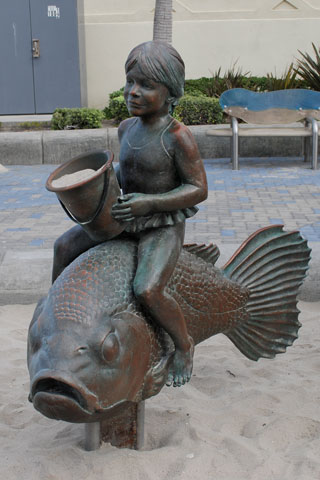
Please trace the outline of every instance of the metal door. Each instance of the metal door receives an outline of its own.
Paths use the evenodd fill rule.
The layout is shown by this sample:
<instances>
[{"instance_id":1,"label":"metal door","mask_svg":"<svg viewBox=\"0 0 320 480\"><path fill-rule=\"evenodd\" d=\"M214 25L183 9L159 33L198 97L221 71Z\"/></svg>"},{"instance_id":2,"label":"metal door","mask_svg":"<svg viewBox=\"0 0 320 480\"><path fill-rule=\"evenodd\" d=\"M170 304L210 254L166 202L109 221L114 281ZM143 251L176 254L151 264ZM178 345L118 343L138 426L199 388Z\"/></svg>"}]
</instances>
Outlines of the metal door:
<instances>
[{"instance_id":1,"label":"metal door","mask_svg":"<svg viewBox=\"0 0 320 480\"><path fill-rule=\"evenodd\" d=\"M77 0L53 0L53 2L44 0L1 0L0 7L0 114L15 114L52 113L56 107L75 107L80 106L80 84L78 38Z\"/></svg>"},{"instance_id":2,"label":"metal door","mask_svg":"<svg viewBox=\"0 0 320 480\"><path fill-rule=\"evenodd\" d=\"M39 56L33 58L35 102L36 113L51 113L58 107L80 107L80 77L79 68L78 35L77 0L55 0L51 1L41 0L30 0L32 37L33 41L38 40L33 46L39 49Z\"/></svg>"},{"instance_id":3,"label":"metal door","mask_svg":"<svg viewBox=\"0 0 320 480\"><path fill-rule=\"evenodd\" d=\"M31 40L30 9L29 0L1 0L0 13L0 114L16 114L35 113L33 78L32 55L30 46Z\"/></svg>"}]
</instances>

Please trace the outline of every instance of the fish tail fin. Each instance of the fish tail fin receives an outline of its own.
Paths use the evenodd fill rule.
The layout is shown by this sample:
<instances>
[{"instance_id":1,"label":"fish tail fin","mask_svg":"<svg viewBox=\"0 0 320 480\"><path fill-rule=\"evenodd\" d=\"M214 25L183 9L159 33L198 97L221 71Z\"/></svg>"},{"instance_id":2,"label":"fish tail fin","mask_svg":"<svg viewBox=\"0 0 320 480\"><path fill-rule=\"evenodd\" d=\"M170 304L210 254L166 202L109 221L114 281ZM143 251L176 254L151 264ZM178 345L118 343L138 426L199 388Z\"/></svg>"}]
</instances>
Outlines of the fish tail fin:
<instances>
[{"instance_id":1,"label":"fish tail fin","mask_svg":"<svg viewBox=\"0 0 320 480\"><path fill-rule=\"evenodd\" d=\"M248 238L239 248L223 268L224 274L231 280L248 288L249 296L246 306L248 318L245 322L236 326L225 334L244 355L253 360L257 360L262 357L267 358L274 358L276 354L285 352L287 347L291 345L298 336L298 331L301 325L298 319L299 311L297 307L297 293L307 273L311 250L298 231L284 232L282 225L274 225L259 230Z\"/></svg>"}]
</instances>

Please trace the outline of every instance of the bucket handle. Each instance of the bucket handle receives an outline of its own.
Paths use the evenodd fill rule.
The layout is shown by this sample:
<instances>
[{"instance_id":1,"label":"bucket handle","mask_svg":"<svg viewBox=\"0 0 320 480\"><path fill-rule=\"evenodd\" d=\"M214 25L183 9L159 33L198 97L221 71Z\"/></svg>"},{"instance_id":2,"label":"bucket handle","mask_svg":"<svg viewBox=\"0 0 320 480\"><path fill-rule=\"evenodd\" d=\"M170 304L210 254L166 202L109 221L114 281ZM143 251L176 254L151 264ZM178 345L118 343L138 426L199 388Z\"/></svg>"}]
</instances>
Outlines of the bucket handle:
<instances>
[{"instance_id":1,"label":"bucket handle","mask_svg":"<svg viewBox=\"0 0 320 480\"><path fill-rule=\"evenodd\" d=\"M83 222L82 222L75 217L68 209L59 198L58 198L61 205L63 209L69 218L76 223L81 226L87 225L93 222L100 213L104 205L107 193L109 180L109 175L106 174L110 172L108 168L104 173L104 185L99 204L96 211L90 219Z\"/></svg>"}]
</instances>

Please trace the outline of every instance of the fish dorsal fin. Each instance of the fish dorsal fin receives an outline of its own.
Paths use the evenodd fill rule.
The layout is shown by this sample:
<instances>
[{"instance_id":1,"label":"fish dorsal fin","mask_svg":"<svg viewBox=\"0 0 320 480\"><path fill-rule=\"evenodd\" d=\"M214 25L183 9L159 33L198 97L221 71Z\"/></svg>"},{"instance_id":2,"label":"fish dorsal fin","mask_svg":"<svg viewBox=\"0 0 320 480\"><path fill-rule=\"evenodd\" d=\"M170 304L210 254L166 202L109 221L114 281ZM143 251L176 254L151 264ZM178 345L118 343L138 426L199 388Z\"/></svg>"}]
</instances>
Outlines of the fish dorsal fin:
<instances>
[{"instance_id":1,"label":"fish dorsal fin","mask_svg":"<svg viewBox=\"0 0 320 480\"><path fill-rule=\"evenodd\" d=\"M220 253L219 248L215 245L211 243L207 245L203 244L199 244L193 243L195 244L187 244L183 246L183 247L186 251L195 255L201 258L205 261L214 265L219 257Z\"/></svg>"}]
</instances>

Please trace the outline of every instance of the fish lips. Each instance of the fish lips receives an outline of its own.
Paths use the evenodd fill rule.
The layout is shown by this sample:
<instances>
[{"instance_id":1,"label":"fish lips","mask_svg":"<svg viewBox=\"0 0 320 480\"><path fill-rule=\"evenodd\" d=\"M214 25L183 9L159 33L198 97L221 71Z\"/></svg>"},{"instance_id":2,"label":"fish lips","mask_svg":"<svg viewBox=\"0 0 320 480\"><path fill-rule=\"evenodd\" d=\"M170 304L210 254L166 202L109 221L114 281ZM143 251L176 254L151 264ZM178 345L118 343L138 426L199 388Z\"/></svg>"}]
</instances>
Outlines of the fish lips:
<instances>
[{"instance_id":1,"label":"fish lips","mask_svg":"<svg viewBox=\"0 0 320 480\"><path fill-rule=\"evenodd\" d=\"M100 405L97 397L83 385L79 384L70 374L59 373L51 370L42 370L32 379L29 399L33 404L34 408L48 418L75 423L92 422L97 420L107 410Z\"/></svg>"}]
</instances>

